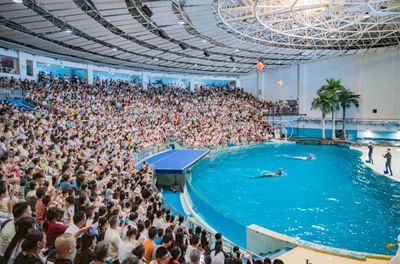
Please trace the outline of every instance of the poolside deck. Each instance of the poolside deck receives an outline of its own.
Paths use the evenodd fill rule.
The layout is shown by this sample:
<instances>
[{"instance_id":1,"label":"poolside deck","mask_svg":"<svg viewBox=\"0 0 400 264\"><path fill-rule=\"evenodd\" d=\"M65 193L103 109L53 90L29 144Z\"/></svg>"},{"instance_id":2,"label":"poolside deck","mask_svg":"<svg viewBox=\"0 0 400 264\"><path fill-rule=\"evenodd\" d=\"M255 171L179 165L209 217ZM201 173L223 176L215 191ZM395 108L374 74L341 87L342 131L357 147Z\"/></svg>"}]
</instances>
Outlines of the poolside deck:
<instances>
[{"instance_id":1,"label":"poolside deck","mask_svg":"<svg viewBox=\"0 0 400 264\"><path fill-rule=\"evenodd\" d=\"M389 264L390 260L387 258L367 258L363 260L340 256L332 254L321 252L306 248L300 247L296 247L290 251L280 256L279 259L283 260L285 264L297 264L301 263L318 264L360 264L364 263L364 264L368 263L373 264Z\"/></svg>"},{"instance_id":2,"label":"poolside deck","mask_svg":"<svg viewBox=\"0 0 400 264\"><path fill-rule=\"evenodd\" d=\"M392 157L392 163L393 177L383 173L385 169L385 162L386 160L382 157L386 152L387 147L381 146L375 146L373 155L374 163L373 165L365 161L368 160L368 148L365 146L353 146L352 148L359 150L363 153L361 159L364 164L369 167L377 173L381 175L400 182L400 147L391 147Z\"/></svg>"}]
</instances>

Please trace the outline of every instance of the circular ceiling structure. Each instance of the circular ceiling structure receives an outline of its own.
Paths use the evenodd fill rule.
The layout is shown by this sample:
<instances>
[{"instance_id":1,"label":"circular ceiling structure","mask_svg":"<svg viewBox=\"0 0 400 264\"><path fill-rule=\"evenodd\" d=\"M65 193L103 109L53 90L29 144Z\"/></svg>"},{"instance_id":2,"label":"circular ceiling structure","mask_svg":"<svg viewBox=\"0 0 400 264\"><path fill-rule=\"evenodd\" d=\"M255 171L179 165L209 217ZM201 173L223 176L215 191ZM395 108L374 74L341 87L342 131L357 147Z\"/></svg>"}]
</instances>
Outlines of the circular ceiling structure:
<instances>
[{"instance_id":1,"label":"circular ceiling structure","mask_svg":"<svg viewBox=\"0 0 400 264\"><path fill-rule=\"evenodd\" d=\"M380 0L201 0L1 0L0 4L0 47L17 50L58 59L110 67L162 72L215 75L229 75L236 76L254 71L258 59L262 58L268 71L294 64L342 56L385 51L388 46L398 45L400 38L400 0L388 1Z\"/></svg>"},{"instance_id":2,"label":"circular ceiling structure","mask_svg":"<svg viewBox=\"0 0 400 264\"><path fill-rule=\"evenodd\" d=\"M217 15L225 29L254 42L263 42L267 44L282 47L302 49L333 49L340 50L363 49L398 45L400 38L400 1L374 0L216 0L215 4L217 9Z\"/></svg>"}]
</instances>

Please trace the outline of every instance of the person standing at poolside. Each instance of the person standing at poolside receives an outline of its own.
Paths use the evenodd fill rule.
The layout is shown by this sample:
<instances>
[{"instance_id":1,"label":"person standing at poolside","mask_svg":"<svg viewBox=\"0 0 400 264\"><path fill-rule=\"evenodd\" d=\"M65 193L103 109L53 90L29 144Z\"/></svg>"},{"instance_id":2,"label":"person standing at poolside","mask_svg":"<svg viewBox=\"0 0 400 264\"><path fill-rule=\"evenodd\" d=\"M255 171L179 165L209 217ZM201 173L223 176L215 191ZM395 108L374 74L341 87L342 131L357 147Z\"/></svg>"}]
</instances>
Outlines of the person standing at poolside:
<instances>
[{"instance_id":1,"label":"person standing at poolside","mask_svg":"<svg viewBox=\"0 0 400 264\"><path fill-rule=\"evenodd\" d=\"M369 163L373 164L373 158L372 158L374 146L372 142L369 142L368 147L368 153Z\"/></svg>"},{"instance_id":2,"label":"person standing at poolside","mask_svg":"<svg viewBox=\"0 0 400 264\"><path fill-rule=\"evenodd\" d=\"M391 160L392 156L390 148L388 148L386 154L382 156L385 158L386 158L385 169L386 167L386 172L389 173L390 171L390 176L393 176L393 174L391 166Z\"/></svg>"}]
</instances>

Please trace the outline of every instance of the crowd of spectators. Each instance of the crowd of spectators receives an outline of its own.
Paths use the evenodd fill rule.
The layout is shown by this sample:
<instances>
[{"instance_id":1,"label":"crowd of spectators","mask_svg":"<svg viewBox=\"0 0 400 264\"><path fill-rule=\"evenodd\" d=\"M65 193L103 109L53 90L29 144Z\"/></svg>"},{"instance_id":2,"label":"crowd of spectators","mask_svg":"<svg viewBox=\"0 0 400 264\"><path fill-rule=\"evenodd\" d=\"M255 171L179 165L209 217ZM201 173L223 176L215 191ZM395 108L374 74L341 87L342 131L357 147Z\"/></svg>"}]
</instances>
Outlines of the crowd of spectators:
<instances>
[{"instance_id":1,"label":"crowd of spectators","mask_svg":"<svg viewBox=\"0 0 400 264\"><path fill-rule=\"evenodd\" d=\"M153 171L146 163L138 170L131 158L132 152L151 146L164 144L169 137L175 137L185 146L201 148L208 147L212 148L229 143L248 143L266 140L270 137L271 128L263 121L262 114L264 103L238 89L225 89L205 90L195 93L172 88L141 90L127 83L117 82L102 83L92 86L82 82L65 82L56 80L51 82L36 83L32 81L21 82L13 81L12 85L23 89L27 100L39 105L35 111L24 112L5 102L0 102L0 253L5 263L27 264L34 263L127 263L176 264L180 263L235 264L253 262L252 257L244 254L236 247L228 252L219 233L212 236L202 228L189 225L183 216L175 214L163 206L162 196L153 185ZM271 263L269 259L253 261L258 264ZM275 260L273 264L281 264L281 260Z\"/></svg>"}]
</instances>

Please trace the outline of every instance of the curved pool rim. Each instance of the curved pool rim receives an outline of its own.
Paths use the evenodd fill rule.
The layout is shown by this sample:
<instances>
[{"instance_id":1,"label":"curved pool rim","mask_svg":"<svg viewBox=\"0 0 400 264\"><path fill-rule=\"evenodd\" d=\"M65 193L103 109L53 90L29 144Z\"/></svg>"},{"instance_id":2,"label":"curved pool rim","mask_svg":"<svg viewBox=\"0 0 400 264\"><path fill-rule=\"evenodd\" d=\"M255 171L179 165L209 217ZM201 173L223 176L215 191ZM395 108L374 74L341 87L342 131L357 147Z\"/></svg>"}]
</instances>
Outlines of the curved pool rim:
<instances>
[{"instance_id":1,"label":"curved pool rim","mask_svg":"<svg viewBox=\"0 0 400 264\"><path fill-rule=\"evenodd\" d=\"M249 225L244 229L244 233L246 233L246 228L252 226L258 227L265 230L269 235L273 234L274 238L282 241L291 243L297 246L332 255L341 256L359 260L364 260L368 258L388 260L393 256L389 255L358 251L324 245L304 240L281 233L275 231L259 225L253 224L254 225ZM237 222L229 217L224 215L208 203L201 195L197 195L196 192L187 177L185 180L184 194L183 196L185 204L190 208L192 216L205 223L206 223L214 229L223 232L220 227L215 225L204 215L204 211L202 212L198 209L201 205L194 203L193 198L199 202L200 200L209 206L214 213L222 220L227 221L241 227ZM285 142L273 140L265 143L235 146L214 150L209 153L214 152L222 151L234 148L243 148L268 144L296 144L296 142ZM223 233L229 240L247 249L247 242L238 240L238 236L234 234L227 234ZM349 145L349 149L362 153L359 149L351 148ZM342 143L337 145L343 145Z\"/></svg>"}]
</instances>

